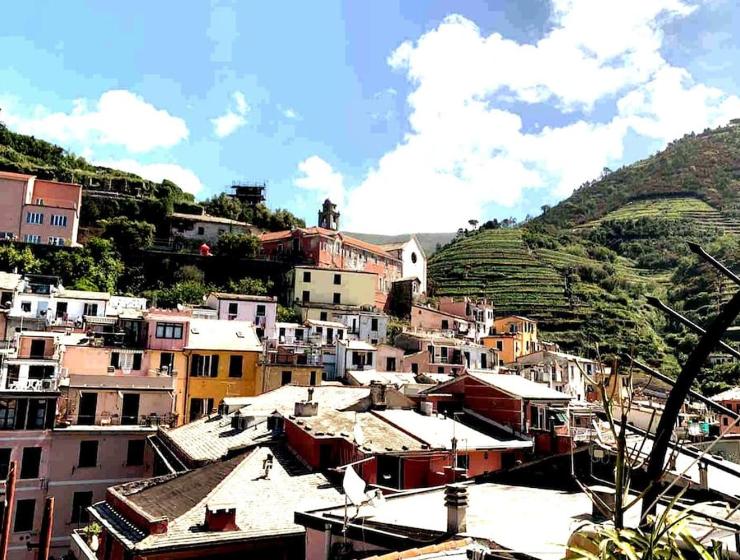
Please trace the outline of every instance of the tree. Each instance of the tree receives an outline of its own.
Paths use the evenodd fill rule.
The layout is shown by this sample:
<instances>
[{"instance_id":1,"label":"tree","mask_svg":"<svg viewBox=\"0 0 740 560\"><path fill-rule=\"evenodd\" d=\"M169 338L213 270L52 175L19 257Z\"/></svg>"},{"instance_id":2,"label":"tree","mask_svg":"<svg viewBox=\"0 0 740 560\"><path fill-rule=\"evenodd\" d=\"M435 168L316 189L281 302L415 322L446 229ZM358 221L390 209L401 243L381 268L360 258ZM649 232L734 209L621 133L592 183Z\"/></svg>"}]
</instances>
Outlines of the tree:
<instances>
[{"instance_id":1,"label":"tree","mask_svg":"<svg viewBox=\"0 0 740 560\"><path fill-rule=\"evenodd\" d=\"M200 283L204 283L205 277L203 271L199 267L192 265L185 265L178 269L173 276L176 282L188 281L192 281Z\"/></svg>"},{"instance_id":2,"label":"tree","mask_svg":"<svg viewBox=\"0 0 740 560\"><path fill-rule=\"evenodd\" d=\"M91 238L83 248L66 251L57 251L49 255L43 262L43 270L48 273L59 277L63 285L77 289L100 291L115 292L118 284L119 279L124 270L124 266L110 240L98 238Z\"/></svg>"},{"instance_id":3,"label":"tree","mask_svg":"<svg viewBox=\"0 0 740 560\"><path fill-rule=\"evenodd\" d=\"M243 219L242 212L242 206L239 200L229 196L225 193L221 193L203 202L203 207L208 214L215 216L227 218L234 220L239 220Z\"/></svg>"},{"instance_id":4,"label":"tree","mask_svg":"<svg viewBox=\"0 0 740 560\"><path fill-rule=\"evenodd\" d=\"M294 307L285 307L279 304L278 303L277 310L277 321L279 322L296 323L301 321L300 312Z\"/></svg>"},{"instance_id":5,"label":"tree","mask_svg":"<svg viewBox=\"0 0 740 560\"><path fill-rule=\"evenodd\" d=\"M469 220L468 221L469 225L473 228L471 229L476 229L478 225L479 221L476 219L471 219Z\"/></svg>"},{"instance_id":6,"label":"tree","mask_svg":"<svg viewBox=\"0 0 740 560\"><path fill-rule=\"evenodd\" d=\"M242 294L257 295L264 295L268 293L268 291L272 289L273 283L269 281L265 282L260 279L248 277L244 277L236 281L230 281L228 287L231 292Z\"/></svg>"},{"instance_id":7,"label":"tree","mask_svg":"<svg viewBox=\"0 0 740 560\"><path fill-rule=\"evenodd\" d=\"M175 308L179 304L203 304L203 298L213 289L209 285L191 280L178 282L169 287L156 290L150 292L146 295L157 307L168 308Z\"/></svg>"},{"instance_id":8,"label":"tree","mask_svg":"<svg viewBox=\"0 0 740 560\"><path fill-rule=\"evenodd\" d=\"M41 264L39 260L33 253L29 247L25 247L20 251L16 245L11 243L0 245L0 269L7 271L11 271L16 270L20 273L35 273L39 271Z\"/></svg>"},{"instance_id":9,"label":"tree","mask_svg":"<svg viewBox=\"0 0 740 560\"><path fill-rule=\"evenodd\" d=\"M541 206L542 214L545 214L551 210L551 206L547 204L545 204Z\"/></svg>"},{"instance_id":10,"label":"tree","mask_svg":"<svg viewBox=\"0 0 740 560\"><path fill-rule=\"evenodd\" d=\"M260 241L258 237L251 234L232 232L228 232L221 235L218 240L216 247L216 254L221 256L240 257L251 257L255 256L260 246Z\"/></svg>"},{"instance_id":11,"label":"tree","mask_svg":"<svg viewBox=\"0 0 740 560\"><path fill-rule=\"evenodd\" d=\"M155 227L148 222L132 220L124 216L117 217L103 220L100 222L103 229L102 237L111 240L122 255L128 255L138 250L145 249L151 246L154 239Z\"/></svg>"}]
</instances>

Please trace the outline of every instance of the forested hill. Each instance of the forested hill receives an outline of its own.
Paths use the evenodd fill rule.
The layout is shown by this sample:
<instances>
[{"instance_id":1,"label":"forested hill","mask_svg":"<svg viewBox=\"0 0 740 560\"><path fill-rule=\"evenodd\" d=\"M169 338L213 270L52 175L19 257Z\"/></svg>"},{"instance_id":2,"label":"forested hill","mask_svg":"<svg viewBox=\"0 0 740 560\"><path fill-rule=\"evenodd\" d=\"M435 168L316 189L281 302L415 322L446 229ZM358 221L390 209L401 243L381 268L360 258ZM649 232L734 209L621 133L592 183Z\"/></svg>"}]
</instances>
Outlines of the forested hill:
<instances>
[{"instance_id":1,"label":"forested hill","mask_svg":"<svg viewBox=\"0 0 740 560\"><path fill-rule=\"evenodd\" d=\"M734 287L704 266L697 265L697 258L688 251L686 241L697 241L737 270L740 265L740 123L673 141L665 150L651 157L605 175L600 179L582 186L573 195L535 219L517 228L482 229L458 236L431 258L429 272L436 295L482 295L492 299L499 315L510 313L530 315L539 320L545 338L561 344L563 348L588 354L633 352L670 372L676 369L696 338L666 320L646 304L645 294L656 295L701 324L715 315L719 304L730 296ZM739 380L740 368L736 365L719 366L706 373L702 382L709 391Z\"/></svg>"}]
</instances>

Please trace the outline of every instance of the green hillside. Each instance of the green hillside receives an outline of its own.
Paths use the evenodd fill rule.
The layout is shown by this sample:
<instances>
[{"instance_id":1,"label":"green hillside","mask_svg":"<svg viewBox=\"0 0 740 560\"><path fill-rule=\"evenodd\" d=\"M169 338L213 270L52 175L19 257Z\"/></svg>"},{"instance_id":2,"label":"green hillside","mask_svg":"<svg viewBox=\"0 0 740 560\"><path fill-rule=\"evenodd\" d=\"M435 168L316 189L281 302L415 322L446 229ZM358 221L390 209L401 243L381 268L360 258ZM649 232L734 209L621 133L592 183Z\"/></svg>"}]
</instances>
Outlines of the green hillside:
<instances>
[{"instance_id":1,"label":"green hillside","mask_svg":"<svg viewBox=\"0 0 740 560\"><path fill-rule=\"evenodd\" d=\"M593 355L597 347L602 354L632 352L670 372L683 359L695 338L680 327L669 322L646 304L645 294L656 295L702 324L717 312L717 304L728 297L735 288L702 265L688 251L686 241L697 241L723 258L730 267L740 267L740 217L738 195L740 188L740 126L729 126L672 142L664 151L581 187L569 198L523 226L512 229L483 229L457 237L430 259L429 274L436 295L468 295L489 297L497 307L497 314L524 314L539 320L543 337L568 349ZM719 386L738 381L739 368L725 367L726 371L705 373L706 384Z\"/></svg>"},{"instance_id":2,"label":"green hillside","mask_svg":"<svg viewBox=\"0 0 740 560\"><path fill-rule=\"evenodd\" d=\"M425 233L389 235L349 232L343 232L348 235L370 243L381 244L389 244L407 240L411 235L415 235L427 257L430 257L438 248L447 244L455 237L455 233Z\"/></svg>"}]
</instances>

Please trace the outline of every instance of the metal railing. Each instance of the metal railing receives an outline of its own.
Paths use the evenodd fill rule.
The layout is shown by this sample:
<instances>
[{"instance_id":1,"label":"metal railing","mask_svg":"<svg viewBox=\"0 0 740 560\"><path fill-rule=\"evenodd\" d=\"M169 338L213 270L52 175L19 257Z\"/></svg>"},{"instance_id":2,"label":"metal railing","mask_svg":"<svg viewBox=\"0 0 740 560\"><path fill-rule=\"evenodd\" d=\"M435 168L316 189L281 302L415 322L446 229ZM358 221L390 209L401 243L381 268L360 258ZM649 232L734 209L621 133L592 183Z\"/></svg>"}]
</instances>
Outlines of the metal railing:
<instances>
[{"instance_id":1,"label":"metal railing","mask_svg":"<svg viewBox=\"0 0 740 560\"><path fill-rule=\"evenodd\" d=\"M97 415L92 415L68 413L63 418L62 422L70 425L93 426L119 426L146 427L169 426L176 426L178 415L173 413L161 414L139 415L120 415L117 413L104 413Z\"/></svg>"}]
</instances>

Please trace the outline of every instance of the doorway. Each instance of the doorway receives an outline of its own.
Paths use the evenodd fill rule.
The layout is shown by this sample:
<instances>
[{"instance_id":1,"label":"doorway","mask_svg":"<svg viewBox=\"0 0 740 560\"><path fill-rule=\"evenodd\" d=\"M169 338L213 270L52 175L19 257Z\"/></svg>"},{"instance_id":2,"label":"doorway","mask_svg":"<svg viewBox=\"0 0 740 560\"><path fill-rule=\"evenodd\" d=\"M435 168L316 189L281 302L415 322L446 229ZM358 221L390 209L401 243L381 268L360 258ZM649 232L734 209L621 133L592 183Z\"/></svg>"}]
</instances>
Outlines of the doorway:
<instances>
[{"instance_id":1,"label":"doorway","mask_svg":"<svg viewBox=\"0 0 740 560\"><path fill-rule=\"evenodd\" d=\"M121 419L121 425L134 425L138 424L140 396L139 394L131 393L127 393L123 395Z\"/></svg>"},{"instance_id":2,"label":"doorway","mask_svg":"<svg viewBox=\"0 0 740 560\"><path fill-rule=\"evenodd\" d=\"M90 392L80 393L78 417L78 425L94 425L97 405L97 393Z\"/></svg>"}]
</instances>

